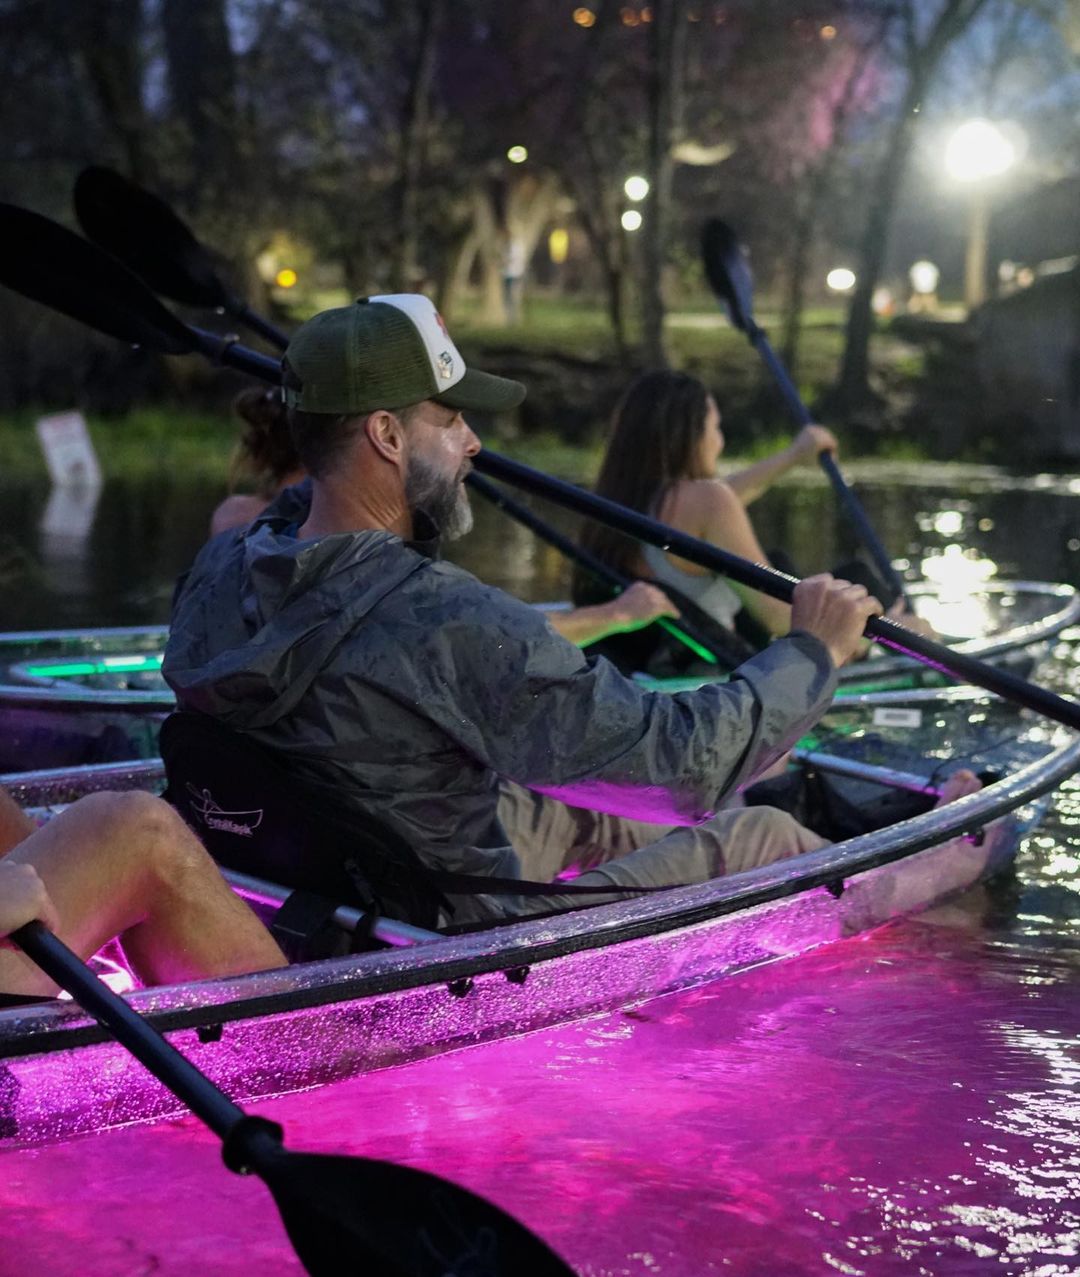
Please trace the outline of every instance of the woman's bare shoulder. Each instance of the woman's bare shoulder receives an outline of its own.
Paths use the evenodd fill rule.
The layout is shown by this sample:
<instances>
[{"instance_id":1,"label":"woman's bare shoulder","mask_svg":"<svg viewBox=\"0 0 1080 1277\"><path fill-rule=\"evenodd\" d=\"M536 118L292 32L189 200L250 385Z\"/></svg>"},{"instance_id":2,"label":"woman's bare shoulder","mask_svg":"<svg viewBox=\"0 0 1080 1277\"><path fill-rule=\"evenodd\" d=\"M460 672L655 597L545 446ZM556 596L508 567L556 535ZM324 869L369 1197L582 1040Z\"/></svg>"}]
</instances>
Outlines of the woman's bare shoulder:
<instances>
[{"instance_id":1,"label":"woman's bare shoulder","mask_svg":"<svg viewBox=\"0 0 1080 1277\"><path fill-rule=\"evenodd\" d=\"M721 478L682 479L677 486L676 498L685 508L707 514L726 511L741 503L733 488Z\"/></svg>"},{"instance_id":2,"label":"woman's bare shoulder","mask_svg":"<svg viewBox=\"0 0 1080 1277\"><path fill-rule=\"evenodd\" d=\"M251 523L266 507L267 503L266 499L254 494L232 494L224 499L215 510L211 519L210 535L213 536L230 528Z\"/></svg>"}]
</instances>

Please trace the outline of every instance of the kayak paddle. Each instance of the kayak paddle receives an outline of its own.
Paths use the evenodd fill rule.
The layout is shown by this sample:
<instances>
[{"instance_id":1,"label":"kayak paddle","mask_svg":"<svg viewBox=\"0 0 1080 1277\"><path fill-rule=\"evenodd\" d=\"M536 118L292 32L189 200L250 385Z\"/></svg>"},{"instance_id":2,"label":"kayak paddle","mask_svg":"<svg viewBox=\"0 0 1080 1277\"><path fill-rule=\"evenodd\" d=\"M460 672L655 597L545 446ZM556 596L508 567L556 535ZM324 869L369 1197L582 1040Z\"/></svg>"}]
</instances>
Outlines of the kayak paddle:
<instances>
[{"instance_id":1,"label":"kayak paddle","mask_svg":"<svg viewBox=\"0 0 1080 1277\"><path fill-rule=\"evenodd\" d=\"M752 313L752 281L747 255L731 227L714 217L705 224L702 237L703 262L706 276L714 294L725 307L733 325L745 334L762 359L777 385L792 417L799 426L811 424L813 419L786 370ZM848 517L871 556L884 582L891 586L898 597L905 597L902 582L856 495L844 479L834 457L827 451L821 451L818 459Z\"/></svg>"},{"instance_id":2,"label":"kayak paddle","mask_svg":"<svg viewBox=\"0 0 1080 1277\"><path fill-rule=\"evenodd\" d=\"M0 251L0 283L100 331L124 341L170 355L201 353L216 363L226 363L259 378L280 381L279 361L236 345L235 340L189 326L166 308L134 273L107 252L46 217L10 204L0 204L0 229L10 240Z\"/></svg>"},{"instance_id":3,"label":"kayak paddle","mask_svg":"<svg viewBox=\"0 0 1080 1277\"><path fill-rule=\"evenodd\" d=\"M163 200L113 170L92 165L80 173L74 186L74 208L80 225L87 236L124 263L156 292L183 304L219 310L229 314L279 349L284 349L289 337L248 307L219 277L210 251L201 244L189 228Z\"/></svg>"},{"instance_id":4,"label":"kayak paddle","mask_svg":"<svg viewBox=\"0 0 1080 1277\"><path fill-rule=\"evenodd\" d=\"M294 1249L307 1271L316 1277L351 1272L391 1277L514 1277L527 1273L542 1277L572 1277L572 1271L537 1235L482 1197L428 1172L366 1158L289 1152L282 1144L282 1129L271 1121L245 1113L100 979L69 948L39 922L31 922L12 932L12 939L57 984L63 988L223 1140L223 1161L235 1173L258 1175L270 1190Z\"/></svg>"},{"instance_id":5,"label":"kayak paddle","mask_svg":"<svg viewBox=\"0 0 1080 1277\"><path fill-rule=\"evenodd\" d=\"M43 217L0 203L0 282L105 332L168 353L181 353L180 344L276 385L280 375L277 360L190 327L166 310L143 283L94 245ZM475 469L488 476L545 497L569 509L790 604L797 579L769 567L753 563L639 513L484 448L472 459ZM1080 730L1080 705L1000 669L909 630L886 617L872 617L864 629L865 636L964 682L969 682L1070 727ZM107 289L110 269L124 274L110 296L99 297L96 290ZM63 270L48 269L53 254L64 259Z\"/></svg>"}]
</instances>

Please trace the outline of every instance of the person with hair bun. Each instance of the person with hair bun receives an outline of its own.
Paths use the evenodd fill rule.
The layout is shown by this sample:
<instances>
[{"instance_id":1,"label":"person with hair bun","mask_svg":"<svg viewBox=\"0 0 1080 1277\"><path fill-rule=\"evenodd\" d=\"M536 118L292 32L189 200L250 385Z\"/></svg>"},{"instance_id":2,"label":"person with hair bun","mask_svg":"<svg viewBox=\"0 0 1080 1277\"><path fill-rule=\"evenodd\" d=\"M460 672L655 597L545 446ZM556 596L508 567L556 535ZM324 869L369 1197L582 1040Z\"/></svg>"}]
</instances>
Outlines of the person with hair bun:
<instances>
[{"instance_id":1,"label":"person with hair bun","mask_svg":"<svg viewBox=\"0 0 1080 1277\"><path fill-rule=\"evenodd\" d=\"M251 388L241 392L233 401L233 411L242 424L241 433L230 460L229 475L230 494L218 506L211 517L210 536L253 521L283 489L302 480L306 474L296 452L289 430L286 412L279 387L269 389ZM253 483L255 492L241 493L232 490L244 481Z\"/></svg>"}]
</instances>

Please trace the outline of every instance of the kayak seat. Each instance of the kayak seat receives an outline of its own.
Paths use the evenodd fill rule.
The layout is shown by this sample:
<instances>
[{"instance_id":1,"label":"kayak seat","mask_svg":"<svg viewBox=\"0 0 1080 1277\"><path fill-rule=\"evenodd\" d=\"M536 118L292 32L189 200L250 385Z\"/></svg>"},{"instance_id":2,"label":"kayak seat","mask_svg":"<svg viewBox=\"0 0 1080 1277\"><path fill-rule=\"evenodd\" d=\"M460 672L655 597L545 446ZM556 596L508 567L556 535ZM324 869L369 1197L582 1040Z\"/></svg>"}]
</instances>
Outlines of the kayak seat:
<instances>
[{"instance_id":1,"label":"kayak seat","mask_svg":"<svg viewBox=\"0 0 1080 1277\"><path fill-rule=\"evenodd\" d=\"M368 815L335 807L326 789L297 777L287 758L202 713L178 709L163 722L159 743L167 777L166 799L176 808L216 861L225 868L389 918L423 928L457 931L450 923L455 911L449 895L580 898L582 904L592 904L599 897L642 895L670 888L539 882L442 870L427 866L404 839ZM545 900L540 912L551 915L576 906L576 901L553 907Z\"/></svg>"},{"instance_id":2,"label":"kayak seat","mask_svg":"<svg viewBox=\"0 0 1080 1277\"><path fill-rule=\"evenodd\" d=\"M161 727L160 747L168 781L165 795L222 867L417 926L433 928L448 904L430 872L403 838L366 815L336 812L328 806L324 793L298 779L282 756L204 714L182 710L170 714Z\"/></svg>"}]
</instances>

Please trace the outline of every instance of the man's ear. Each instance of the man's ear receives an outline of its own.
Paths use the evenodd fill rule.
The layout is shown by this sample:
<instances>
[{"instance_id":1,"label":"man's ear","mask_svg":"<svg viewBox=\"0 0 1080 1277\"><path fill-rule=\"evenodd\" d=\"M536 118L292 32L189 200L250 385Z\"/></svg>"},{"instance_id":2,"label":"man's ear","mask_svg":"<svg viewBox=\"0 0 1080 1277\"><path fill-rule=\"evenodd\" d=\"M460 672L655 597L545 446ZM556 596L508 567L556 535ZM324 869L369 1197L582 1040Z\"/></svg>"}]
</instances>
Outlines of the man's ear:
<instances>
[{"instance_id":1,"label":"man's ear","mask_svg":"<svg viewBox=\"0 0 1080 1277\"><path fill-rule=\"evenodd\" d=\"M379 456L393 465L401 466L404 455L404 428L400 420L391 412L384 410L378 410L369 414L364 423L363 430L369 442Z\"/></svg>"}]
</instances>

